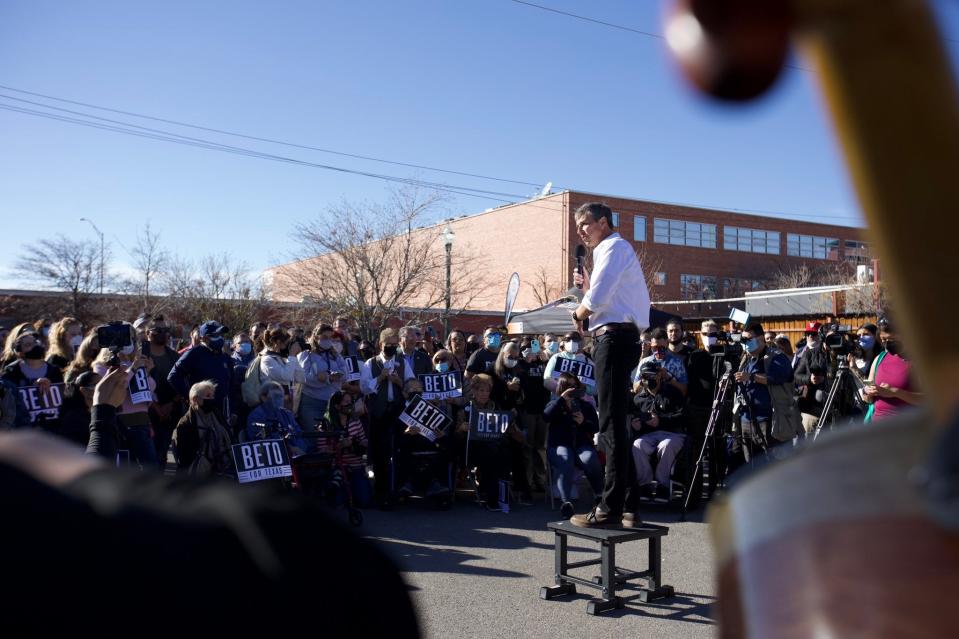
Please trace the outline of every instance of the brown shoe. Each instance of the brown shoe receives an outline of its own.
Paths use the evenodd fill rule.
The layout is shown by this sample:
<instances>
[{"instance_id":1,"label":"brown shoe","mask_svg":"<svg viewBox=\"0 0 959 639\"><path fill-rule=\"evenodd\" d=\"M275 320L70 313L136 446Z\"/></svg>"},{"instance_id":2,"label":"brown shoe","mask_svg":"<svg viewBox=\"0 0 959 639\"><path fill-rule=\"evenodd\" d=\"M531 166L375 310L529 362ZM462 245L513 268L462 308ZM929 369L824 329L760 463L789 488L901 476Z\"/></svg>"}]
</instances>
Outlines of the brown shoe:
<instances>
[{"instance_id":1,"label":"brown shoe","mask_svg":"<svg viewBox=\"0 0 959 639\"><path fill-rule=\"evenodd\" d=\"M578 527L589 528L600 528L620 526L622 521L622 516L612 515L603 511L596 507L588 513L573 515L570 520L572 524Z\"/></svg>"},{"instance_id":2,"label":"brown shoe","mask_svg":"<svg viewBox=\"0 0 959 639\"><path fill-rule=\"evenodd\" d=\"M638 512L636 513L625 513L622 517L622 526L625 528L637 528L641 527L643 523L641 518Z\"/></svg>"}]
</instances>

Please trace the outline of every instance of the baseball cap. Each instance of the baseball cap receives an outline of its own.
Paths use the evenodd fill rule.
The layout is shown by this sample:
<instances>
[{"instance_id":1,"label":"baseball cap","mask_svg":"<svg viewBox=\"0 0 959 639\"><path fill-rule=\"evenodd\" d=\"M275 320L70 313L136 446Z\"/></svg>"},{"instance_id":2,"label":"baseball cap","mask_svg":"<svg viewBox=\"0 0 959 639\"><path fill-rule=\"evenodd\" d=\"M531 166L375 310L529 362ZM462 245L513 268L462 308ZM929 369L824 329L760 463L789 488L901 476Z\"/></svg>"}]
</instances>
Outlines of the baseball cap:
<instances>
[{"instance_id":1,"label":"baseball cap","mask_svg":"<svg viewBox=\"0 0 959 639\"><path fill-rule=\"evenodd\" d=\"M198 334L200 337L209 336L221 335L227 332L229 329L218 322L213 320L209 320L201 324L198 329Z\"/></svg>"},{"instance_id":2,"label":"baseball cap","mask_svg":"<svg viewBox=\"0 0 959 639\"><path fill-rule=\"evenodd\" d=\"M821 323L813 321L807 322L804 332L805 334L816 333L820 331L821 327Z\"/></svg>"}]
</instances>

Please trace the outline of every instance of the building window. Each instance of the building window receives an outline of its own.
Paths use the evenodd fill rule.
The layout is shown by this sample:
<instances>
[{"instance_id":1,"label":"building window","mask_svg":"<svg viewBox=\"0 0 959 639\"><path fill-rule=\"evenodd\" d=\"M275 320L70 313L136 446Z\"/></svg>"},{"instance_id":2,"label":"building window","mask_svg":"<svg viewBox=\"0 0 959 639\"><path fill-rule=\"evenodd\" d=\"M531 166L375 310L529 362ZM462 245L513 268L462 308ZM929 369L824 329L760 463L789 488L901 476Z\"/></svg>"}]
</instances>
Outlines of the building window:
<instances>
[{"instance_id":1,"label":"building window","mask_svg":"<svg viewBox=\"0 0 959 639\"><path fill-rule=\"evenodd\" d=\"M854 264L865 264L871 261L868 243L849 240L844 241L844 252L845 260Z\"/></svg>"},{"instance_id":2,"label":"building window","mask_svg":"<svg viewBox=\"0 0 959 639\"><path fill-rule=\"evenodd\" d=\"M658 286L665 286L667 282L667 274L664 272L655 272L654 277L654 284Z\"/></svg>"},{"instance_id":3,"label":"building window","mask_svg":"<svg viewBox=\"0 0 959 639\"><path fill-rule=\"evenodd\" d=\"M646 242L646 217L637 215L634 218L634 241Z\"/></svg>"},{"instance_id":4,"label":"building window","mask_svg":"<svg viewBox=\"0 0 959 639\"><path fill-rule=\"evenodd\" d=\"M620 217L619 213L615 212L612 212L612 218L613 228L618 228L619 226L620 221Z\"/></svg>"},{"instance_id":5,"label":"building window","mask_svg":"<svg viewBox=\"0 0 959 639\"><path fill-rule=\"evenodd\" d=\"M654 241L658 243L705 248L716 248L716 225L659 218L654 218Z\"/></svg>"},{"instance_id":6,"label":"building window","mask_svg":"<svg viewBox=\"0 0 959 639\"><path fill-rule=\"evenodd\" d=\"M839 260L839 240L835 238L830 238L796 234L787 234L787 256L831 260Z\"/></svg>"},{"instance_id":7,"label":"building window","mask_svg":"<svg viewBox=\"0 0 959 639\"><path fill-rule=\"evenodd\" d=\"M763 290L766 287L763 281L743 278L723 278L723 297L742 297L746 292L751 291Z\"/></svg>"},{"instance_id":8,"label":"building window","mask_svg":"<svg viewBox=\"0 0 959 639\"><path fill-rule=\"evenodd\" d=\"M772 231L726 226L724 226L724 241L723 245L726 250L780 255L780 233Z\"/></svg>"},{"instance_id":9,"label":"building window","mask_svg":"<svg viewBox=\"0 0 959 639\"><path fill-rule=\"evenodd\" d=\"M713 276L681 274L681 299L687 300L708 299L717 299L717 279Z\"/></svg>"}]
</instances>

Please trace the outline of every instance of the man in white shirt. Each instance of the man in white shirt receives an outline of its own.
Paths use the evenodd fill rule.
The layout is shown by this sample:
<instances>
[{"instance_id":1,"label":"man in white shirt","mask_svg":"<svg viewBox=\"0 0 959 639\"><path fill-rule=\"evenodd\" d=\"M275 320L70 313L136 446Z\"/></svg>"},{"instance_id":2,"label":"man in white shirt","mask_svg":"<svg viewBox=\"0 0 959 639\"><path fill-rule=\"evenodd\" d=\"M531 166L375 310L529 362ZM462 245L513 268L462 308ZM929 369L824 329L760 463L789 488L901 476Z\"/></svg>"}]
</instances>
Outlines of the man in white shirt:
<instances>
[{"instance_id":1,"label":"man in white shirt","mask_svg":"<svg viewBox=\"0 0 959 639\"><path fill-rule=\"evenodd\" d=\"M638 494L633 488L635 482L630 437L627 424L631 373L639 361L641 349L639 341L640 331L649 326L649 293L641 267L633 249L612 227L612 210L603 203L587 203L578 208L574 215L577 232L583 243L593 251L593 271L591 279L577 271L573 282L586 291L581 304L573 313L573 321L581 331L583 321L588 318L594 337L593 355L595 366L599 415L599 442L606 452L606 474L603 494L600 502L590 513L572 516L571 523L581 527L636 526L641 523L637 514Z\"/></svg>"}]
</instances>

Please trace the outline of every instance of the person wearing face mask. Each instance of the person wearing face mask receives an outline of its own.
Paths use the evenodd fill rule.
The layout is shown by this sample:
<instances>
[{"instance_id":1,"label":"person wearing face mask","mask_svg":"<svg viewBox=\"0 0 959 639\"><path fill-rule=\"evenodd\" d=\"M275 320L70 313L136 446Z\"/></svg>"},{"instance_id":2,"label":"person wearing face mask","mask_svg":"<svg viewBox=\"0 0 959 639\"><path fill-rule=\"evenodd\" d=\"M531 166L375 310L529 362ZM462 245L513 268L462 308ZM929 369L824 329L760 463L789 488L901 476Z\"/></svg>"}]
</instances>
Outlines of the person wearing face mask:
<instances>
[{"instance_id":1,"label":"person wearing face mask","mask_svg":"<svg viewBox=\"0 0 959 639\"><path fill-rule=\"evenodd\" d=\"M288 441L291 456L303 454L308 449L310 442L301 436L302 428L292 411L285 408L286 394L282 385L273 381L267 381L262 384L259 393L260 403L251 411L247 419L245 434L246 441L283 438L286 434L290 434Z\"/></svg>"},{"instance_id":2,"label":"person wearing face mask","mask_svg":"<svg viewBox=\"0 0 959 639\"><path fill-rule=\"evenodd\" d=\"M475 351L468 360L465 374L466 378L470 378L477 374L484 373L488 374L492 372L494 366L502 343L502 333L498 326L489 326L484 330L483 341L483 348Z\"/></svg>"},{"instance_id":3,"label":"person wearing face mask","mask_svg":"<svg viewBox=\"0 0 959 639\"><path fill-rule=\"evenodd\" d=\"M668 343L667 332L661 328L655 328L651 333L651 355L642 359L632 373L631 378L634 385L634 392L638 392L638 385L642 379L640 373L643 363L650 362L656 362L659 366L659 381L672 387L680 393L682 397L686 396L688 388L688 378L686 369L681 358L668 350Z\"/></svg>"},{"instance_id":4,"label":"person wearing face mask","mask_svg":"<svg viewBox=\"0 0 959 639\"><path fill-rule=\"evenodd\" d=\"M58 388L52 388L64 381L60 370L44 361L46 350L40 341L40 336L27 326L13 340L12 347L17 359L2 369L0 377L15 388L37 387L37 393L52 399L55 393L63 392ZM28 406L31 424L53 432L58 432L60 428L59 410L34 411Z\"/></svg>"},{"instance_id":5,"label":"person wearing face mask","mask_svg":"<svg viewBox=\"0 0 959 639\"><path fill-rule=\"evenodd\" d=\"M397 420L405 405L403 394L403 385L407 380L414 379L413 374L406 366L402 357L397 357L399 338L395 329L385 328L380 333L381 353L367 361L370 371L369 385L363 390L371 397L368 406L370 414L370 442L369 457L373 467L375 500L381 509L389 509L392 505L392 499L390 481L390 460L394 450L395 439L400 435L402 423Z\"/></svg>"},{"instance_id":6,"label":"person wearing face mask","mask_svg":"<svg viewBox=\"0 0 959 639\"><path fill-rule=\"evenodd\" d=\"M278 383L283 387L286 398L284 407L294 410L294 385L303 383L305 379L303 368L295 353L299 352L296 347L292 347L293 337L287 329L282 326L277 326L268 329L264 335L265 350L260 353L256 360L256 370L249 374L258 374L258 380L261 384L266 381L273 381ZM328 326L327 341L328 351L332 353L331 340L332 328ZM312 428L312 423L306 427ZM251 363L251 369L255 366Z\"/></svg>"},{"instance_id":7,"label":"person wearing face mask","mask_svg":"<svg viewBox=\"0 0 959 639\"><path fill-rule=\"evenodd\" d=\"M76 352L83 340L82 325L75 317L65 317L52 324L46 361L63 372L74 358Z\"/></svg>"},{"instance_id":8,"label":"person wearing face mask","mask_svg":"<svg viewBox=\"0 0 959 639\"><path fill-rule=\"evenodd\" d=\"M92 367L93 372L103 377L114 367L114 362L133 373L128 384L127 394L116 417L121 433L130 451L131 459L144 470L156 470L159 463L155 446L150 416L150 406L155 400L156 382L150 375L154 363L137 348L135 330L131 324L123 324L129 330L131 343L117 351L107 348L102 348Z\"/></svg>"},{"instance_id":9,"label":"person wearing face mask","mask_svg":"<svg viewBox=\"0 0 959 639\"><path fill-rule=\"evenodd\" d=\"M578 331L571 331L565 335L560 343L560 351L551 356L545 367L543 374L543 386L552 393L550 399L556 399L557 378L554 374L559 359L570 359L585 363L589 360L581 350L582 336ZM586 386L587 395L595 396L597 387Z\"/></svg>"},{"instance_id":10,"label":"person wearing face mask","mask_svg":"<svg viewBox=\"0 0 959 639\"><path fill-rule=\"evenodd\" d=\"M861 393L861 397L871 406L864 420L868 423L897 414L913 406L921 405L923 401L923 394L914 390L915 385L911 372L912 368L892 323L888 316L882 316L879 321L878 329L880 342L883 348L873 361L869 376Z\"/></svg>"},{"instance_id":11,"label":"person wearing face mask","mask_svg":"<svg viewBox=\"0 0 959 639\"><path fill-rule=\"evenodd\" d=\"M144 327L144 334L147 340L143 348L144 353L153 364L149 374L155 383L156 401L150 405L149 414L154 434L154 446L156 450L159 470L163 472L166 467L169 448L174 430L184 412L184 406L179 402L176 390L168 381L168 377L179 356L169 345L170 330L162 315L157 315L150 318Z\"/></svg>"},{"instance_id":12,"label":"person wearing face mask","mask_svg":"<svg viewBox=\"0 0 959 639\"><path fill-rule=\"evenodd\" d=\"M831 361L829 350L822 340L822 325L818 322L812 321L807 323L805 330L806 347L801 355L795 368L795 384L800 387L811 383L811 368L816 367L826 371L826 383L831 385L835 372L835 367Z\"/></svg>"},{"instance_id":13,"label":"person wearing face mask","mask_svg":"<svg viewBox=\"0 0 959 639\"><path fill-rule=\"evenodd\" d=\"M406 368L413 372L414 377L432 372L433 368L430 355L417 347L417 342L422 339L422 334L419 328L414 326L404 326L399 331L400 344L399 353L404 361Z\"/></svg>"},{"instance_id":14,"label":"person wearing face mask","mask_svg":"<svg viewBox=\"0 0 959 639\"><path fill-rule=\"evenodd\" d=\"M192 385L189 392L189 408L177 424L173 438L177 461L177 473L199 477L231 476L235 473L231 451L232 441L228 427L218 409L218 403L215 398L215 384L209 380Z\"/></svg>"},{"instance_id":15,"label":"person wearing face mask","mask_svg":"<svg viewBox=\"0 0 959 639\"><path fill-rule=\"evenodd\" d=\"M688 418L689 435L700 438L705 431L711 410L717 383L725 373L727 363L734 368L738 366L739 359L736 355L725 356L725 346L719 341L719 325L713 320L706 320L701 323L700 339L701 347L690 354L687 368ZM694 441L691 445L695 448L698 442Z\"/></svg>"},{"instance_id":16,"label":"person wearing face mask","mask_svg":"<svg viewBox=\"0 0 959 639\"><path fill-rule=\"evenodd\" d=\"M53 322L50 318L43 318L34 322L34 330L39 337L40 343L44 345L45 348L49 346L49 342L50 334Z\"/></svg>"},{"instance_id":17,"label":"person wearing face mask","mask_svg":"<svg viewBox=\"0 0 959 639\"><path fill-rule=\"evenodd\" d=\"M864 380L868 378L873 362L881 349L878 339L878 328L875 324L867 323L858 329L854 352L848 354L847 359L850 367L860 379Z\"/></svg>"},{"instance_id":18,"label":"person wearing face mask","mask_svg":"<svg viewBox=\"0 0 959 639\"><path fill-rule=\"evenodd\" d=\"M198 345L184 352L176 362L168 375L167 380L181 398L186 398L190 387L200 381L211 380L215 385L215 398L223 415L234 419L235 411L231 410L229 396L233 380L233 364L229 356L224 353L225 335L228 331L227 327L214 320L210 320L201 324L197 329Z\"/></svg>"},{"instance_id":19,"label":"person wearing face mask","mask_svg":"<svg viewBox=\"0 0 959 639\"><path fill-rule=\"evenodd\" d=\"M372 497L372 488L363 458L369 442L363 424L355 413L355 398L351 393L344 391L336 391L329 399L325 427L342 435L337 444L342 452L342 462L346 469L347 480L349 481L353 505L360 508L366 508L370 504ZM331 451L330 446L321 441L318 447L321 451ZM338 504L343 502L345 490L336 496Z\"/></svg>"},{"instance_id":20,"label":"person wearing face mask","mask_svg":"<svg viewBox=\"0 0 959 639\"><path fill-rule=\"evenodd\" d=\"M298 357L303 373L303 380L297 416L299 423L309 430L314 428L320 422L327 411L328 402L333 394L341 389L347 370L346 363L336 350L336 346L342 347L342 342L335 338L332 325L320 324L314 330L311 336L311 350L301 352Z\"/></svg>"},{"instance_id":21,"label":"person wearing face mask","mask_svg":"<svg viewBox=\"0 0 959 639\"><path fill-rule=\"evenodd\" d=\"M766 345L762 324L753 321L742 330L742 341L745 351L738 370L733 376L738 386L737 393L742 402L739 408L739 423L734 423L734 434L729 443L730 472L759 454L771 452L778 446L791 440L803 432L798 410L795 406L792 371L787 357L777 349ZM773 422L774 416L779 423L778 427ZM742 442L737 435L742 432Z\"/></svg>"},{"instance_id":22,"label":"person wearing face mask","mask_svg":"<svg viewBox=\"0 0 959 639\"><path fill-rule=\"evenodd\" d=\"M493 381L493 400L502 410L513 410L519 420L516 426L508 431L504 440L503 452L508 458L518 505L528 505L532 503L529 479L526 468L528 459L530 455L522 418L525 400L523 392L524 379L528 373L517 342L507 341L501 347L491 374Z\"/></svg>"},{"instance_id":23,"label":"person wearing face mask","mask_svg":"<svg viewBox=\"0 0 959 639\"><path fill-rule=\"evenodd\" d=\"M523 429L527 435L526 460L527 483L537 492L544 492L546 488L546 451L548 428L543 412L550 399L550 394L543 384L546 363L549 359L538 338L525 339L520 347L526 374L522 376L522 388L524 400L524 409L520 417Z\"/></svg>"}]
</instances>

